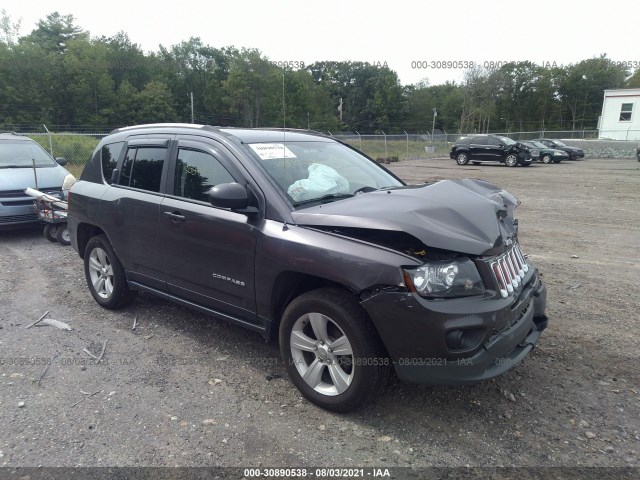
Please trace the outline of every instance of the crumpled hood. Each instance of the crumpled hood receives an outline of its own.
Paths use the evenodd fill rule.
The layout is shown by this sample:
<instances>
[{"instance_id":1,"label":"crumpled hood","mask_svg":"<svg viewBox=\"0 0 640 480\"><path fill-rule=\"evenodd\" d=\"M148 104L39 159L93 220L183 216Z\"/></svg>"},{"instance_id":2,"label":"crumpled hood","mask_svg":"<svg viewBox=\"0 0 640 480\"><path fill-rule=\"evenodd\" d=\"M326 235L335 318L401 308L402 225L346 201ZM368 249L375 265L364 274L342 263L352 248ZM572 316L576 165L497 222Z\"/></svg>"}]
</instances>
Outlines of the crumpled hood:
<instances>
[{"instance_id":1,"label":"crumpled hood","mask_svg":"<svg viewBox=\"0 0 640 480\"><path fill-rule=\"evenodd\" d=\"M429 247L474 255L494 255L505 249L505 239L515 236L518 224L514 220L514 210L519 202L514 196L494 185L480 180L466 179L462 180L445 180L430 185L405 187L389 190L379 190L343 200L303 209L292 214L296 224L305 226L372 229L405 232L413 236Z\"/></svg>"}]
</instances>

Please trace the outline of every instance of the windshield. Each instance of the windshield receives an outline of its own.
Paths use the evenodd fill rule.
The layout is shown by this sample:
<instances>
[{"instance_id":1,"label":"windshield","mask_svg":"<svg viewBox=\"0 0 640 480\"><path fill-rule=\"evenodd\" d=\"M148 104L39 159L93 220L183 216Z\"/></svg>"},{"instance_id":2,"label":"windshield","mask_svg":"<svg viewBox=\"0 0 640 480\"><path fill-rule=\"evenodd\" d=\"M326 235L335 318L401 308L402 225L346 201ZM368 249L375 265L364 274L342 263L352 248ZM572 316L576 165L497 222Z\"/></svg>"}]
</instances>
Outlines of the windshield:
<instances>
[{"instance_id":1,"label":"windshield","mask_svg":"<svg viewBox=\"0 0 640 480\"><path fill-rule=\"evenodd\" d=\"M52 167L57 165L47 152L42 149L38 144L30 142L19 141L19 142L14 141L12 142L0 142L0 168L32 168L35 160L35 167Z\"/></svg>"},{"instance_id":2,"label":"windshield","mask_svg":"<svg viewBox=\"0 0 640 480\"><path fill-rule=\"evenodd\" d=\"M556 140L552 142L555 143L556 146L562 147L566 147L567 145L560 141Z\"/></svg>"},{"instance_id":3,"label":"windshield","mask_svg":"<svg viewBox=\"0 0 640 480\"><path fill-rule=\"evenodd\" d=\"M318 141L297 141L293 142L267 143L252 143L247 146L259 160L261 164L295 206L317 202L331 201L353 196L358 193L388 187L402 187L402 183L376 164L357 152L339 143Z\"/></svg>"},{"instance_id":4,"label":"windshield","mask_svg":"<svg viewBox=\"0 0 640 480\"><path fill-rule=\"evenodd\" d=\"M536 141L529 142L532 144L536 147L541 149L545 149L548 148L547 146L541 143Z\"/></svg>"},{"instance_id":5,"label":"windshield","mask_svg":"<svg viewBox=\"0 0 640 480\"><path fill-rule=\"evenodd\" d=\"M498 138L504 143L507 145L512 145L516 143L515 141L508 137L507 137L499 136L501 137L496 137Z\"/></svg>"}]
</instances>

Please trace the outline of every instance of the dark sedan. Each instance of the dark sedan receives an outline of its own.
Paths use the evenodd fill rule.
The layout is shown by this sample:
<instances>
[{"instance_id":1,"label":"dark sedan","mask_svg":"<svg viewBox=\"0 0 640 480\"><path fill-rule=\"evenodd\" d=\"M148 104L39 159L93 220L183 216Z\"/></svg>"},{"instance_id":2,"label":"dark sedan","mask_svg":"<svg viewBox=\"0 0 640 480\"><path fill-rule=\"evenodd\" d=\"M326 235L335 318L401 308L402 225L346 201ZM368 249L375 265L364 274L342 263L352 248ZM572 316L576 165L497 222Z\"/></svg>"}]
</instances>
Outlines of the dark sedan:
<instances>
[{"instance_id":1,"label":"dark sedan","mask_svg":"<svg viewBox=\"0 0 640 480\"><path fill-rule=\"evenodd\" d=\"M527 145L532 149L536 149L539 150L539 154L537 158L534 159L546 164L553 163L559 163L563 160L566 160L570 158L568 153L563 150L552 148L549 147L539 141L535 141L523 142Z\"/></svg>"},{"instance_id":2,"label":"dark sedan","mask_svg":"<svg viewBox=\"0 0 640 480\"><path fill-rule=\"evenodd\" d=\"M550 139L542 138L537 141L541 143L550 148L561 150L565 152L569 155L569 160L576 160L579 158L584 158L584 151L580 148L569 146L561 141Z\"/></svg>"}]
</instances>

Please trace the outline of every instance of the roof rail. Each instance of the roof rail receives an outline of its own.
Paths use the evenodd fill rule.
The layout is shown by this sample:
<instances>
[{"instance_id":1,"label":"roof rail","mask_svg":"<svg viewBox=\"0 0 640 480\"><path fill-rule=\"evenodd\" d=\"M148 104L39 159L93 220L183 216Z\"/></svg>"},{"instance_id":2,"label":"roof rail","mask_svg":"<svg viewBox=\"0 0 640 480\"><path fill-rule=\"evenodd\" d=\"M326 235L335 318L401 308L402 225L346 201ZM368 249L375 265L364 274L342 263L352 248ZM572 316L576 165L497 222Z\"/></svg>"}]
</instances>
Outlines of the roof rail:
<instances>
[{"instance_id":1,"label":"roof rail","mask_svg":"<svg viewBox=\"0 0 640 480\"><path fill-rule=\"evenodd\" d=\"M161 128L165 127L174 128L189 128L198 129L215 130L215 128L209 125L186 123L156 123L154 124L147 124L135 125L117 128L110 132L110 134L136 129L153 128Z\"/></svg>"}]
</instances>

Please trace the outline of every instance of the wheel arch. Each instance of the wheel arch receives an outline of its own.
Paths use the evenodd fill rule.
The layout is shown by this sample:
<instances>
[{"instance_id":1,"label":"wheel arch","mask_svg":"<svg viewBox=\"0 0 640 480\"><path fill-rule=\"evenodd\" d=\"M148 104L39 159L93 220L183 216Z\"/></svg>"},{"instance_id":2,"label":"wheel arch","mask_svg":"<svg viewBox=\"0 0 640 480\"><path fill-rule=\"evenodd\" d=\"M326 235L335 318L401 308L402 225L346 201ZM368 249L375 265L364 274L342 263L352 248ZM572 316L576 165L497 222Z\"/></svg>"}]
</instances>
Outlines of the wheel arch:
<instances>
[{"instance_id":1,"label":"wheel arch","mask_svg":"<svg viewBox=\"0 0 640 480\"><path fill-rule=\"evenodd\" d=\"M357 292L345 285L322 277L309 274L291 271L284 271L277 276L273 284L270 313L271 317L267 324L266 336L268 341L277 341L282 316L288 305L296 298L305 293L322 288L334 288L350 293L360 304L368 292L376 290L374 287L361 292ZM361 307L367 319L370 323L386 353L386 347L378 330L365 308Z\"/></svg>"},{"instance_id":2,"label":"wheel arch","mask_svg":"<svg viewBox=\"0 0 640 480\"><path fill-rule=\"evenodd\" d=\"M106 236L106 233L99 227L92 224L83 222L78 224L76 228L76 235L78 251L79 256L84 259L84 251L89 240L94 237L102 234Z\"/></svg>"}]
</instances>

